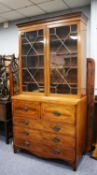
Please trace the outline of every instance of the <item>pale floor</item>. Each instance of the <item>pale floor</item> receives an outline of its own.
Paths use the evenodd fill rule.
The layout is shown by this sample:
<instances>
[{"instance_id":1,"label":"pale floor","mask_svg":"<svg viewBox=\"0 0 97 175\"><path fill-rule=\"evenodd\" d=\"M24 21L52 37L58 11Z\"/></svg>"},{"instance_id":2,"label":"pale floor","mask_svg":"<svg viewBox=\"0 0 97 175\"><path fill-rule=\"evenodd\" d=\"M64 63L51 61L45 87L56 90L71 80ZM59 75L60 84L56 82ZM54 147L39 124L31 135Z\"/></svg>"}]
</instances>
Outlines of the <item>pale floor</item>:
<instances>
[{"instance_id":1,"label":"pale floor","mask_svg":"<svg viewBox=\"0 0 97 175\"><path fill-rule=\"evenodd\" d=\"M84 156L80 163L76 172L73 171L71 167L67 166L63 161L62 163L57 161L44 160L31 155L27 153L21 152L14 154L13 151L12 146L12 142L8 145L5 144L4 137L1 137L0 135L0 175L97 175L97 161L91 158L87 155Z\"/></svg>"}]
</instances>

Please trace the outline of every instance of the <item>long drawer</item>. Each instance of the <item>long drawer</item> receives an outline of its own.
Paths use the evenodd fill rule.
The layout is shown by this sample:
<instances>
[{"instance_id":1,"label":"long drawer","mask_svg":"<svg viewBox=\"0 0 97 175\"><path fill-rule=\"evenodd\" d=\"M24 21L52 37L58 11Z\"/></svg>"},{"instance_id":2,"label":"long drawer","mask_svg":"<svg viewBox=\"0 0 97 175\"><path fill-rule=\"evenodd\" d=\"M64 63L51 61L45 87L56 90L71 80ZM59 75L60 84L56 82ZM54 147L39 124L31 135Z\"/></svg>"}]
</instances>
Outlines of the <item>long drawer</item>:
<instances>
[{"instance_id":1,"label":"long drawer","mask_svg":"<svg viewBox=\"0 0 97 175\"><path fill-rule=\"evenodd\" d=\"M30 140L28 139L32 140L33 143L42 143L54 146L58 146L57 145L61 147L62 148L70 149L71 148L75 148L75 139L72 137L66 136L62 134L58 133L53 133L45 131L45 132L41 130L40 131L38 130L32 130L25 128L27 129L20 127L22 128L16 127L14 127L14 137L22 138L26 140Z\"/></svg>"},{"instance_id":2,"label":"long drawer","mask_svg":"<svg viewBox=\"0 0 97 175\"><path fill-rule=\"evenodd\" d=\"M68 150L64 148L64 149L57 145L56 147L51 145L52 146L48 145L41 143L42 144L33 143L33 142L32 138L30 141L30 139L28 140L16 137L14 139L14 144L19 147L26 150L31 152L41 157L52 158L60 158L68 160L74 160L75 158L75 153L74 149L68 149Z\"/></svg>"},{"instance_id":3,"label":"long drawer","mask_svg":"<svg viewBox=\"0 0 97 175\"><path fill-rule=\"evenodd\" d=\"M58 120L56 121L61 121L72 124L75 124L75 107L73 106L68 106L64 105L56 104L43 103L42 105L41 114L42 119L46 120L50 120L54 121Z\"/></svg>"},{"instance_id":4,"label":"long drawer","mask_svg":"<svg viewBox=\"0 0 97 175\"><path fill-rule=\"evenodd\" d=\"M62 122L57 122L42 120L33 120L29 118L22 116L18 117L14 117L13 120L13 125L16 126L22 127L35 130L41 130L49 132L62 133L68 136L75 137L75 127L71 125L68 125Z\"/></svg>"},{"instance_id":5,"label":"long drawer","mask_svg":"<svg viewBox=\"0 0 97 175\"><path fill-rule=\"evenodd\" d=\"M15 115L28 116L32 118L33 119L34 118L35 119L39 119L40 117L40 103L36 102L31 102L21 101L17 101L19 102L14 102L13 105L13 114Z\"/></svg>"}]
</instances>

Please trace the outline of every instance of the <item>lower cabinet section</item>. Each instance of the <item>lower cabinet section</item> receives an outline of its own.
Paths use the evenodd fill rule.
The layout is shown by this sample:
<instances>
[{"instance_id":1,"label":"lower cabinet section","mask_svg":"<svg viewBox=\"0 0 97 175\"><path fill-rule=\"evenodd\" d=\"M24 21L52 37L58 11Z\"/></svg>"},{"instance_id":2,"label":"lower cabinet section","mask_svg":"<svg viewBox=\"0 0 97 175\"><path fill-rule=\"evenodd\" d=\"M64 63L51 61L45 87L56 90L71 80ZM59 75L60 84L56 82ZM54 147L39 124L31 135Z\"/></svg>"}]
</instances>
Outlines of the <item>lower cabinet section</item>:
<instances>
[{"instance_id":1,"label":"lower cabinet section","mask_svg":"<svg viewBox=\"0 0 97 175\"><path fill-rule=\"evenodd\" d=\"M14 151L15 153L18 149L22 149L30 152L40 157L56 159L61 159L67 161L75 170L79 160L85 150L85 139L86 117L86 99L85 97L80 100L76 100L72 102L71 101L67 104L64 99L60 104L58 100L56 103L53 101L46 102L42 100L38 101L39 102L29 101L25 99L21 99L18 95L18 97L14 97L12 101L13 111L13 132L14 138L13 143Z\"/></svg>"}]
</instances>

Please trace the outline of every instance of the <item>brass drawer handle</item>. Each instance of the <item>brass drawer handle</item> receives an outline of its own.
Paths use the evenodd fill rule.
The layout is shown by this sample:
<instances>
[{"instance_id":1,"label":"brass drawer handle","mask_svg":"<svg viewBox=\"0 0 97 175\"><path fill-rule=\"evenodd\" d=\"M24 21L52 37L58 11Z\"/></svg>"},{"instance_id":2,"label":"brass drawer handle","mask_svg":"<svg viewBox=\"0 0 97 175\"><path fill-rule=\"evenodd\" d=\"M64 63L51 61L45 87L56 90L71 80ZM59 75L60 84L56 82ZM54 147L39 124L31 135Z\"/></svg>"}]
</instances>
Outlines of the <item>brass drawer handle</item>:
<instances>
[{"instance_id":1,"label":"brass drawer handle","mask_svg":"<svg viewBox=\"0 0 97 175\"><path fill-rule=\"evenodd\" d=\"M56 143L60 142L60 138L56 137L55 138L54 136L53 141Z\"/></svg>"},{"instance_id":2,"label":"brass drawer handle","mask_svg":"<svg viewBox=\"0 0 97 175\"><path fill-rule=\"evenodd\" d=\"M29 109L26 105L23 109L23 111L27 112Z\"/></svg>"},{"instance_id":3,"label":"brass drawer handle","mask_svg":"<svg viewBox=\"0 0 97 175\"><path fill-rule=\"evenodd\" d=\"M60 154L62 152L58 149L56 149L51 152L54 154Z\"/></svg>"},{"instance_id":4,"label":"brass drawer handle","mask_svg":"<svg viewBox=\"0 0 97 175\"><path fill-rule=\"evenodd\" d=\"M58 132L58 130L59 132L61 128L59 126L55 126L54 125L53 130Z\"/></svg>"},{"instance_id":5,"label":"brass drawer handle","mask_svg":"<svg viewBox=\"0 0 97 175\"><path fill-rule=\"evenodd\" d=\"M22 122L23 124L28 125L29 123L29 121L25 119L23 119Z\"/></svg>"},{"instance_id":6,"label":"brass drawer handle","mask_svg":"<svg viewBox=\"0 0 97 175\"><path fill-rule=\"evenodd\" d=\"M28 136L29 134L29 132L27 131L23 131L23 135Z\"/></svg>"},{"instance_id":7,"label":"brass drawer handle","mask_svg":"<svg viewBox=\"0 0 97 175\"><path fill-rule=\"evenodd\" d=\"M30 144L30 142L28 141L24 141L23 144L25 146L29 146Z\"/></svg>"},{"instance_id":8,"label":"brass drawer handle","mask_svg":"<svg viewBox=\"0 0 97 175\"><path fill-rule=\"evenodd\" d=\"M62 114L61 113L57 111L53 111L53 114L58 117Z\"/></svg>"}]
</instances>

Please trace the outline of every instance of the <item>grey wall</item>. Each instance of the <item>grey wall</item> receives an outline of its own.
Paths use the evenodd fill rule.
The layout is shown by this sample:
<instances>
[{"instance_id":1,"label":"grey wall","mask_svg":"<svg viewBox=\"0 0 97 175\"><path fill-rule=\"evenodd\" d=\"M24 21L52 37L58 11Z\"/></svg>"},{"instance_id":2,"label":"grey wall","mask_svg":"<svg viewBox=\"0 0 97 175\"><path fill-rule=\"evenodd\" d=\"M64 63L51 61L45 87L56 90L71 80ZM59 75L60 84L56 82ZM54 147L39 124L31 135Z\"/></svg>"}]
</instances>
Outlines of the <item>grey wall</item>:
<instances>
[{"instance_id":1,"label":"grey wall","mask_svg":"<svg viewBox=\"0 0 97 175\"><path fill-rule=\"evenodd\" d=\"M18 31L16 26L15 23L11 23L10 22L9 27L8 29L4 29L1 25L0 28L0 54L11 54L15 53L17 57L18 53Z\"/></svg>"},{"instance_id":2,"label":"grey wall","mask_svg":"<svg viewBox=\"0 0 97 175\"><path fill-rule=\"evenodd\" d=\"M94 58L95 60L95 95L97 95L97 0L91 0L91 16L90 20L91 24L90 37L90 57Z\"/></svg>"},{"instance_id":3,"label":"grey wall","mask_svg":"<svg viewBox=\"0 0 97 175\"><path fill-rule=\"evenodd\" d=\"M0 25L0 54L11 54L15 53L16 56L18 56L18 30L16 26L16 23L18 23L28 20L28 19L23 19L25 20L14 21L16 22L10 22L9 25L8 29L4 29L3 24ZM87 56L89 56L90 52L89 54L90 49L89 49L90 47L89 42L90 44L89 40L90 30L90 20L88 20L87 33ZM90 10L89 6L87 7L85 7L81 9L75 9L71 11L77 11L82 10L89 18L90 16ZM61 12L50 14L45 15L45 18L47 15L47 17L56 15L57 14L61 14L69 12L70 11L61 11ZM34 20L40 18L44 18L44 15L40 15L42 16L38 16L31 18L30 17L29 20Z\"/></svg>"}]
</instances>

